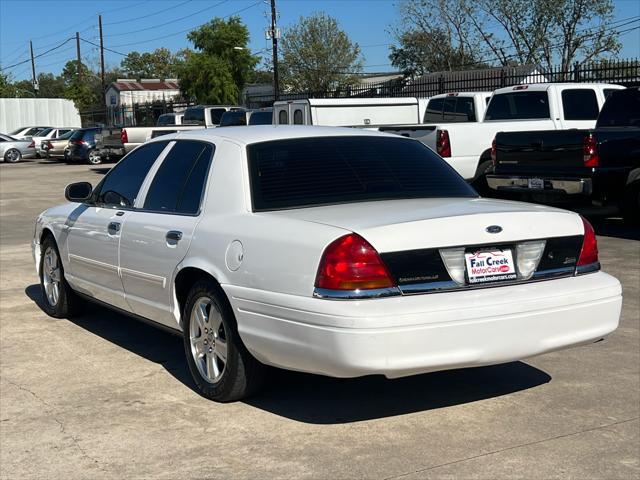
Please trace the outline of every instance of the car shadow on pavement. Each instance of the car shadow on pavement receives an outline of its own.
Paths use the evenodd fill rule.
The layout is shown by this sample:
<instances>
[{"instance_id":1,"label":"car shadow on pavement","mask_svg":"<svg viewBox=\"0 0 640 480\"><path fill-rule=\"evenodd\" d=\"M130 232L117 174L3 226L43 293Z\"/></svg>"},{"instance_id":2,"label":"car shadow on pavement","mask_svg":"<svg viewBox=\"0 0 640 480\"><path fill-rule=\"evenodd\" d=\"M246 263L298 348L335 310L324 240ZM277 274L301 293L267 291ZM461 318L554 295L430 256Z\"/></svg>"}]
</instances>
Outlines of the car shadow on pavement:
<instances>
[{"instance_id":1,"label":"car shadow on pavement","mask_svg":"<svg viewBox=\"0 0 640 480\"><path fill-rule=\"evenodd\" d=\"M110 171L112 167L101 167L97 168L90 168L91 171L98 174L103 175L104 175Z\"/></svg>"},{"instance_id":2,"label":"car shadow on pavement","mask_svg":"<svg viewBox=\"0 0 640 480\"><path fill-rule=\"evenodd\" d=\"M266 387L254 397L245 400L246 404L273 414L299 422L314 424L341 424L388 417L458 405L500 396L538 386L549 382L552 378L546 373L521 361L498 365L437 372L391 380L378 375L351 379L340 379L270 368ZM187 367L181 338L168 332L97 305L89 305L84 315L68 320L76 325L116 345L162 366L170 374L190 389L196 390ZM24 293L40 307L43 299L39 285L30 285Z\"/></svg>"}]
</instances>

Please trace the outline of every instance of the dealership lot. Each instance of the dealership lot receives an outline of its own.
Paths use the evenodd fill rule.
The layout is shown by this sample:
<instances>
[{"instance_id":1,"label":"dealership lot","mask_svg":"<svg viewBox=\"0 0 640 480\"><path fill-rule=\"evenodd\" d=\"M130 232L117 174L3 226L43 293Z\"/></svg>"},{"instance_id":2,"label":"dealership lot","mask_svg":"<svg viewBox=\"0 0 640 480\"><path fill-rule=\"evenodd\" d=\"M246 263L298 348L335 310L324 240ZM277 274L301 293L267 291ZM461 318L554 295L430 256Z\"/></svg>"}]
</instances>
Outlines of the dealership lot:
<instances>
[{"instance_id":1,"label":"dealership lot","mask_svg":"<svg viewBox=\"0 0 640 480\"><path fill-rule=\"evenodd\" d=\"M49 319L36 305L41 299L29 247L35 216L46 207L62 202L65 183L86 180L96 184L107 169L42 161L0 166L0 311L0 387L3 393L0 408L2 478L62 477L69 478L203 478L427 478L552 478L556 477L633 478L640 475L640 336L640 233L612 219L595 222L603 269L621 279L625 296L620 328L605 341L511 364L430 374L391 381L380 378L339 380L288 372L275 372L266 391L250 401L223 405L207 401L194 392L179 338L96 306L74 321Z\"/></svg>"}]
</instances>

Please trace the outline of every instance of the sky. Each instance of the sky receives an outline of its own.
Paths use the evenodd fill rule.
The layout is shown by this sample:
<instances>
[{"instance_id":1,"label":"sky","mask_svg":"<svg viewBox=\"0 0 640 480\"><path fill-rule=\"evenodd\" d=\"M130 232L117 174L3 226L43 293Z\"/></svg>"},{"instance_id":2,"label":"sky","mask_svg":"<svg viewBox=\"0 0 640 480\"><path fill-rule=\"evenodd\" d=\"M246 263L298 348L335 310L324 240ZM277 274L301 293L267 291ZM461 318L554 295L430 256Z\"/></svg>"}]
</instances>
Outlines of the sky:
<instances>
[{"instance_id":1,"label":"sky","mask_svg":"<svg viewBox=\"0 0 640 480\"><path fill-rule=\"evenodd\" d=\"M33 41L34 55L45 54L36 59L36 73L45 72L59 73L66 62L76 58L75 38L56 50L44 53L80 32L82 60L95 68L99 65L99 49L89 42L99 44L98 13L103 15L104 46L112 51L105 51L106 67L117 67L125 54L133 50L142 52L164 47L174 51L191 46L186 37L187 32L216 16L239 15L248 28L251 36L250 49L269 58L270 43L264 37L269 22L270 2L262 0L0 0L0 65L4 68L29 59L29 40ZM337 19L341 27L361 48L366 72L385 72L394 70L388 59L389 47L395 40L391 29L399 23L396 1L390 0L275 0L279 12L278 27L285 28L296 22L300 17L319 11L324 11ZM640 57L640 29L622 35L620 58ZM614 0L616 21L640 16L640 0ZM31 64L27 62L7 70L15 81L31 77Z\"/></svg>"}]
</instances>

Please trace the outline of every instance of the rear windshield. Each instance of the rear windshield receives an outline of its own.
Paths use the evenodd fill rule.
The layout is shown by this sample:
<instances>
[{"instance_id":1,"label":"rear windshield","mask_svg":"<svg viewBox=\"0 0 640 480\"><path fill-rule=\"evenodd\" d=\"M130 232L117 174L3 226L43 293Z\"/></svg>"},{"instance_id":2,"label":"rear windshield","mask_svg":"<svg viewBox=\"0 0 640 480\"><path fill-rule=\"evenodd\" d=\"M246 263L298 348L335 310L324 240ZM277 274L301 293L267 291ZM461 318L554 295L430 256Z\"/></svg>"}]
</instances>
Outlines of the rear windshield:
<instances>
[{"instance_id":1,"label":"rear windshield","mask_svg":"<svg viewBox=\"0 0 640 480\"><path fill-rule=\"evenodd\" d=\"M53 129L54 128L47 128L43 130L42 130L39 132L38 132L37 136L45 136L49 134Z\"/></svg>"},{"instance_id":2,"label":"rear windshield","mask_svg":"<svg viewBox=\"0 0 640 480\"><path fill-rule=\"evenodd\" d=\"M476 193L450 166L427 147L418 141L408 139L364 136L346 136L342 137L323 137L280 140L254 144L247 147L250 172L253 207L255 211L260 211L379 200L416 198L453 197L477 197Z\"/></svg>"},{"instance_id":3,"label":"rear windshield","mask_svg":"<svg viewBox=\"0 0 640 480\"><path fill-rule=\"evenodd\" d=\"M424 117L423 123L427 123L442 122L447 123L470 122L476 122L474 99L472 97L450 96L450 97L434 99L430 100L427 106Z\"/></svg>"},{"instance_id":4,"label":"rear windshield","mask_svg":"<svg viewBox=\"0 0 640 480\"><path fill-rule=\"evenodd\" d=\"M204 119L204 108L187 108L183 117L183 124L192 124L203 125L205 124Z\"/></svg>"},{"instance_id":5,"label":"rear windshield","mask_svg":"<svg viewBox=\"0 0 640 480\"><path fill-rule=\"evenodd\" d=\"M242 126L247 125L246 117L246 113L243 111L228 111L223 114L220 121L220 127L227 126Z\"/></svg>"},{"instance_id":6,"label":"rear windshield","mask_svg":"<svg viewBox=\"0 0 640 480\"><path fill-rule=\"evenodd\" d=\"M606 127L640 127L640 90L636 88L624 90L618 90L610 94L606 101L598 118L596 128Z\"/></svg>"},{"instance_id":7,"label":"rear windshield","mask_svg":"<svg viewBox=\"0 0 640 480\"><path fill-rule=\"evenodd\" d=\"M273 123L273 115L272 111L258 111L250 114L249 120L249 125L269 125Z\"/></svg>"},{"instance_id":8,"label":"rear windshield","mask_svg":"<svg viewBox=\"0 0 640 480\"><path fill-rule=\"evenodd\" d=\"M157 125L159 126L174 125L176 124L175 120L175 116L172 114L163 114L158 118Z\"/></svg>"},{"instance_id":9,"label":"rear windshield","mask_svg":"<svg viewBox=\"0 0 640 480\"><path fill-rule=\"evenodd\" d=\"M485 120L506 120L529 119L549 119L550 115L548 99L548 95L546 91L522 91L520 92L506 93L494 95L489 103L485 116Z\"/></svg>"}]
</instances>

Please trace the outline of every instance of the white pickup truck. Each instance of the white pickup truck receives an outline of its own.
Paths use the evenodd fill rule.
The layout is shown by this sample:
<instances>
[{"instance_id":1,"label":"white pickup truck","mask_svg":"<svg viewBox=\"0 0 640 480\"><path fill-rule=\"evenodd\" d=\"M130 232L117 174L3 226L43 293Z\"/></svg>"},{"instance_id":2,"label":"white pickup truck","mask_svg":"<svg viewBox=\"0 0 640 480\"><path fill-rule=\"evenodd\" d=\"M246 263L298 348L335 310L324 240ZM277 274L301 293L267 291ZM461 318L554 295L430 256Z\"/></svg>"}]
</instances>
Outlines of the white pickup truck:
<instances>
[{"instance_id":1,"label":"white pickup truck","mask_svg":"<svg viewBox=\"0 0 640 480\"><path fill-rule=\"evenodd\" d=\"M608 93L616 89L625 88L617 85L603 84L550 83L545 84L518 85L495 90L486 109L483 121L474 123L445 122L419 126L401 126L380 128L384 131L418 139L442 156L464 179L481 181L491 165L491 148L493 139L498 132L513 131L555 130L577 128L593 128L600 110Z\"/></svg>"},{"instance_id":2,"label":"white pickup truck","mask_svg":"<svg viewBox=\"0 0 640 480\"><path fill-rule=\"evenodd\" d=\"M223 105L199 105L190 107L185 110L181 120L181 125L173 126L173 131L193 129L193 125L202 128L213 128L218 126L221 118L224 113L231 110L242 109L242 107ZM124 152L127 153L146 141L157 127L123 127L120 133L120 141L124 147Z\"/></svg>"}]
</instances>

